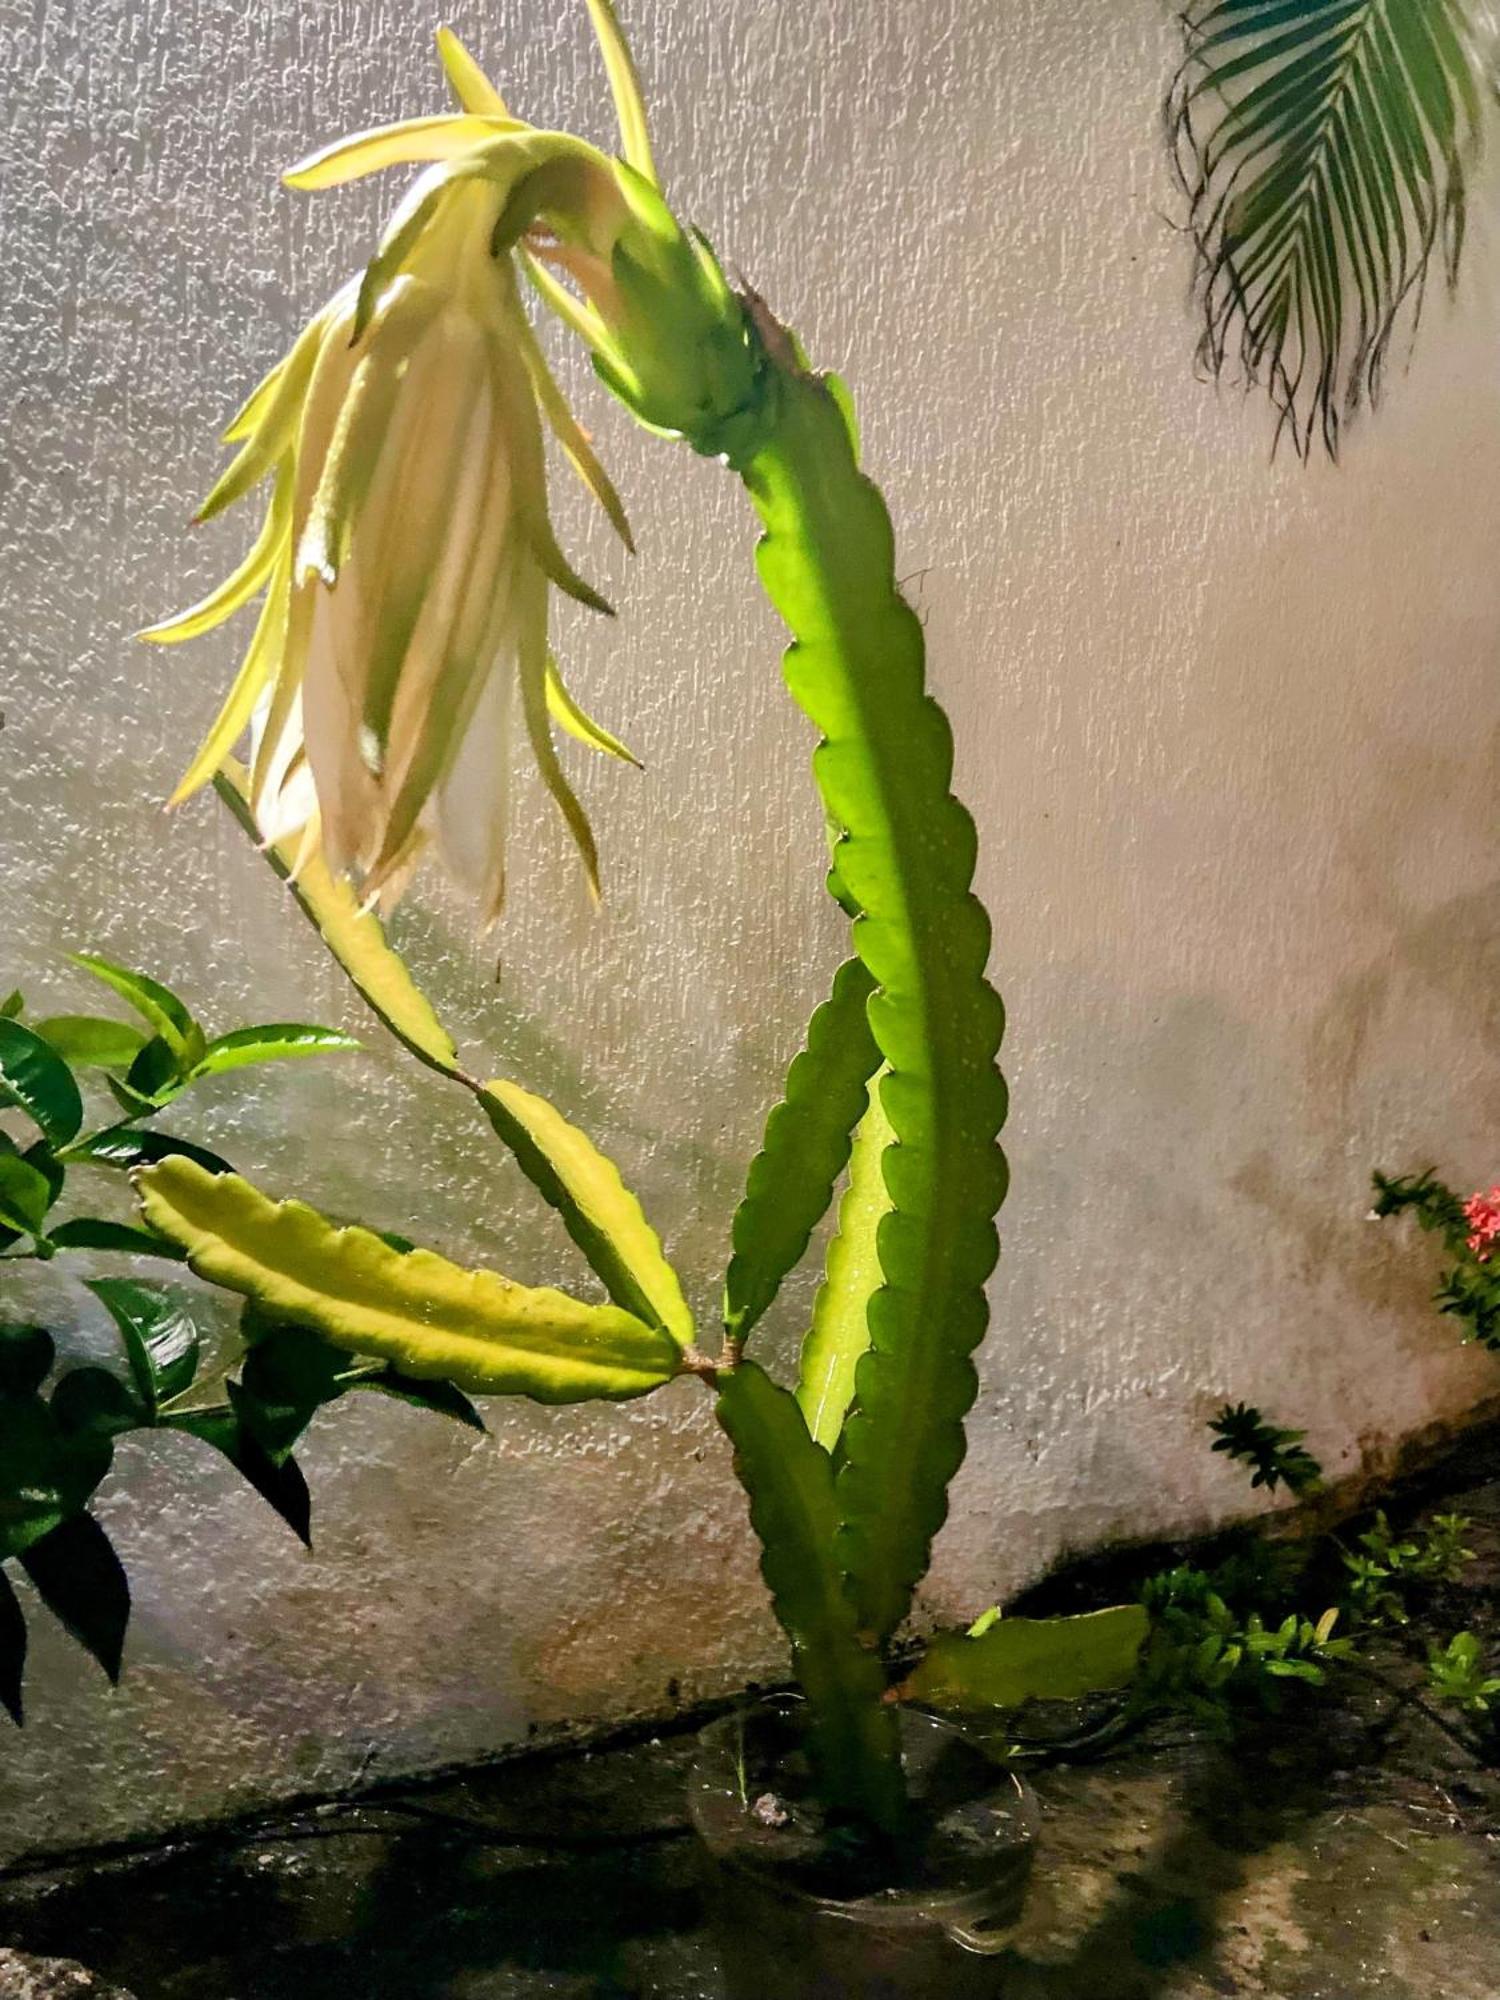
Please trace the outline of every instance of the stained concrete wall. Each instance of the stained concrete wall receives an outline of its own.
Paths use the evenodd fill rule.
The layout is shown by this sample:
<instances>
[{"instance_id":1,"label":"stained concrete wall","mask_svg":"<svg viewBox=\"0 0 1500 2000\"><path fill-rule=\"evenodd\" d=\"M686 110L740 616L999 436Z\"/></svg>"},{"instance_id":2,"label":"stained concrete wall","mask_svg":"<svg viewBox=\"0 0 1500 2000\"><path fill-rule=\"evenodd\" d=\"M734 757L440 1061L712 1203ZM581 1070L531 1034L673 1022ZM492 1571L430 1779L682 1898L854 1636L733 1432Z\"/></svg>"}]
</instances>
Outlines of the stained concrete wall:
<instances>
[{"instance_id":1,"label":"stained concrete wall","mask_svg":"<svg viewBox=\"0 0 1500 2000\"><path fill-rule=\"evenodd\" d=\"M1222 1517L1244 1499L1200 1428L1216 1397L1246 1396L1301 1424L1336 1471L1495 1390L1493 1363L1459 1351L1427 1308L1428 1259L1363 1222L1369 1165L1440 1162L1468 1184L1496 1171L1495 647L1500 625L1500 317L1482 212L1460 309L1433 300L1416 364L1337 470L1270 461L1264 408L1193 383L1183 244L1171 232L1155 110L1175 45L1157 0L1089 12L1054 0L950 0L764 0L740 10L641 0L630 11L673 195L860 394L869 463L886 485L983 842L981 876L1010 1014L1014 1186L970 1455L924 1602L929 1614L970 1613L1072 1549ZM128 635L217 576L243 540L241 521L184 533L228 408L371 241L380 193L295 198L274 174L317 139L442 102L417 1L0 0L0 72L10 96L1 313L4 971L57 1009L91 998L61 954L91 945L177 982L210 1020L362 1017L315 943L210 801L165 821L158 806L215 706L241 634L161 656ZM126 1683L116 1694L37 1616L30 1725L0 1755L0 1849L118 1834L295 1790L409 1770L730 1688L778 1661L726 1455L701 1391L688 1383L623 1410L493 1409L487 1442L373 1400L320 1422L304 1454L318 1509L314 1555L185 1440L125 1445L100 1509L136 1581ZM562 646L582 695L644 751L648 773L582 772L608 863L608 908L595 917L535 796L499 971L443 894L423 886L401 932L469 1051L559 1097L622 1159L709 1309L730 1211L765 1106L840 948L822 891L806 731L777 687L775 626L750 587L750 524L726 475L638 435L572 370L635 515L642 555L630 564L563 488L566 537L624 611L610 630L565 614ZM206 1086L199 1128L263 1181L533 1279L579 1280L577 1259L467 1109L372 1031L367 1055ZM605 97L580 6L464 0L454 16L531 117L606 133ZM50 1272L39 1303L83 1341L101 1332L78 1284ZM791 1351L812 1277L789 1287L767 1346Z\"/></svg>"}]
</instances>

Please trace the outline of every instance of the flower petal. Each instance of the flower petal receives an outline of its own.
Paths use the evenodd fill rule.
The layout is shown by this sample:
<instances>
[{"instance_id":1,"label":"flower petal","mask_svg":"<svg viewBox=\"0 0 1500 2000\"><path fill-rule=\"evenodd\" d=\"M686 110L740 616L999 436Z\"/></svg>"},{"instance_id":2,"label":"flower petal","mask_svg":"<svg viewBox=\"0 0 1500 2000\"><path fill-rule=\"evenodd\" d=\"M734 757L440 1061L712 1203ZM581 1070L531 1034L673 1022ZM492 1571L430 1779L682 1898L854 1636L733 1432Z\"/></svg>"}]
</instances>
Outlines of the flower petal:
<instances>
[{"instance_id":1,"label":"flower petal","mask_svg":"<svg viewBox=\"0 0 1500 2000\"><path fill-rule=\"evenodd\" d=\"M229 424L220 435L223 443L239 442L251 435L258 426L268 406L287 363L287 357L283 356L263 377L242 404Z\"/></svg>"},{"instance_id":2,"label":"flower petal","mask_svg":"<svg viewBox=\"0 0 1500 2000\"><path fill-rule=\"evenodd\" d=\"M444 320L418 349L409 367L396 425L378 475L380 490L367 505L364 533L354 543L353 565L368 612L358 694L363 755L373 770L401 767L401 749L392 750L392 734L407 739L424 694L440 667L432 649L444 647L477 536L481 506L496 510L487 526L497 546L510 505L508 485L486 491L492 403L482 337L466 322Z\"/></svg>"},{"instance_id":3,"label":"flower petal","mask_svg":"<svg viewBox=\"0 0 1500 2000\"><path fill-rule=\"evenodd\" d=\"M382 300L376 317L361 344L362 352L343 400L297 551L297 579L314 572L331 586L347 557L354 525L371 485L389 437L393 412L403 391L406 365L441 309L441 297L431 288L408 278L399 280Z\"/></svg>"},{"instance_id":4,"label":"flower petal","mask_svg":"<svg viewBox=\"0 0 1500 2000\"><path fill-rule=\"evenodd\" d=\"M193 517L200 524L214 518L264 479L282 456L293 434L328 334L346 297L347 287L313 318L298 338L278 373L256 427Z\"/></svg>"},{"instance_id":5,"label":"flower petal","mask_svg":"<svg viewBox=\"0 0 1500 2000\"><path fill-rule=\"evenodd\" d=\"M138 637L151 643L169 645L192 639L222 623L252 598L265 585L289 536L293 479L290 459L284 459L278 471L272 500L255 543L234 572L194 606L141 632Z\"/></svg>"},{"instance_id":6,"label":"flower petal","mask_svg":"<svg viewBox=\"0 0 1500 2000\"><path fill-rule=\"evenodd\" d=\"M474 115L505 118L509 115L503 98L453 30L445 26L437 30L436 39L439 56L450 87L463 110Z\"/></svg>"},{"instance_id":7,"label":"flower petal","mask_svg":"<svg viewBox=\"0 0 1500 2000\"><path fill-rule=\"evenodd\" d=\"M591 898L597 903L601 897L597 846L588 817L563 773L550 733L546 697L546 605L545 582L537 573L529 602L523 604L518 659L522 710L528 737L543 781L560 810L583 860Z\"/></svg>"},{"instance_id":8,"label":"flower petal","mask_svg":"<svg viewBox=\"0 0 1500 2000\"><path fill-rule=\"evenodd\" d=\"M552 719L577 740L602 753L616 757L638 769L644 768L640 760L618 739L587 715L570 694L563 681L554 656L549 652L547 657L545 690L547 709Z\"/></svg>"},{"instance_id":9,"label":"flower petal","mask_svg":"<svg viewBox=\"0 0 1500 2000\"><path fill-rule=\"evenodd\" d=\"M536 401L570 463L601 506L627 548L634 554L635 545L621 498L595 452L589 436L576 419L550 369L540 345L523 312L517 307L511 322L514 340L526 367Z\"/></svg>"},{"instance_id":10,"label":"flower petal","mask_svg":"<svg viewBox=\"0 0 1500 2000\"><path fill-rule=\"evenodd\" d=\"M501 913L506 886L505 855L513 756L516 679L509 660L486 672L472 714L449 767L435 794L435 830L443 862L456 881L480 903L483 924L491 924Z\"/></svg>"},{"instance_id":11,"label":"flower petal","mask_svg":"<svg viewBox=\"0 0 1500 2000\"><path fill-rule=\"evenodd\" d=\"M339 140L300 161L282 176L286 185L305 191L316 191L342 185L394 166L448 161L499 135L530 129L512 118L459 113L417 118L362 131Z\"/></svg>"},{"instance_id":12,"label":"flower petal","mask_svg":"<svg viewBox=\"0 0 1500 2000\"><path fill-rule=\"evenodd\" d=\"M655 185L659 185L653 157L646 114L636 66L611 0L586 0L606 68L620 128L622 155L626 161Z\"/></svg>"},{"instance_id":13,"label":"flower petal","mask_svg":"<svg viewBox=\"0 0 1500 2000\"><path fill-rule=\"evenodd\" d=\"M240 669L226 699L205 740L167 803L173 807L183 802L212 778L251 722L255 707L271 675L276 671L286 633L290 578L289 565L284 562L273 584Z\"/></svg>"}]
</instances>

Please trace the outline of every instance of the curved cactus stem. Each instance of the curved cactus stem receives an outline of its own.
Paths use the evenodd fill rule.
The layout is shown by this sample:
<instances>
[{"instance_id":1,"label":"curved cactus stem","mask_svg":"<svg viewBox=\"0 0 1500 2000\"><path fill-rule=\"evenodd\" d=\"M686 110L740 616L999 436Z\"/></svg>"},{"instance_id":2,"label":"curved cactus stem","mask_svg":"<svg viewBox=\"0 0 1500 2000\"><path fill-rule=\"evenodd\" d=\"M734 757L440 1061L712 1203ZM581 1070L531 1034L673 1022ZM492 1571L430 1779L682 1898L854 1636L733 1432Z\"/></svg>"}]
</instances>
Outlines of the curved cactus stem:
<instances>
[{"instance_id":1,"label":"curved cactus stem","mask_svg":"<svg viewBox=\"0 0 1500 2000\"><path fill-rule=\"evenodd\" d=\"M892 1206L877 1235L883 1284L869 1302L870 1346L860 1361L838 1471L839 1550L863 1632L883 1643L904 1617L947 1508L947 1488L964 1455L963 1421L977 1388L971 1357L988 1321L984 1286L998 1255L993 1219L1005 1192L1006 1167L996 1142L1007 1100L996 1062L1004 1009L984 976L991 936L987 916L971 891L976 842L972 819L951 793L952 739L945 715L925 689L923 628L896 588L892 530L879 492L860 471L845 402L801 366L792 342L751 303L770 366L760 424L738 466L766 531L756 554L763 585L794 635L783 662L789 691L822 733L813 768L828 816L841 833L836 851L839 880L862 912L853 925L854 946L879 988L869 1003L869 1024L888 1070L880 1094L895 1140L881 1161Z\"/></svg>"}]
</instances>

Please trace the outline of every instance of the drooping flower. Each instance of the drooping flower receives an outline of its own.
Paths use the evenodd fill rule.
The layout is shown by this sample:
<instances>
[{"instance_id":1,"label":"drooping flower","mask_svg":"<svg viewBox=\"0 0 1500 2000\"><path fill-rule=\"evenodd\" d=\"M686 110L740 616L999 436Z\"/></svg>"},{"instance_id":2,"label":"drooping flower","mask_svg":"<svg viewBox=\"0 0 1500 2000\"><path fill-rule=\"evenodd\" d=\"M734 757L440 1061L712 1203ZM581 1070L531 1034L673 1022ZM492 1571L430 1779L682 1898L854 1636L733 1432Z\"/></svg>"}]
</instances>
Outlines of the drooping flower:
<instances>
[{"instance_id":1,"label":"drooping flower","mask_svg":"<svg viewBox=\"0 0 1500 2000\"><path fill-rule=\"evenodd\" d=\"M1500 1239L1500 1183L1486 1191L1477 1191L1463 1203L1463 1213L1470 1226L1467 1247L1480 1263L1488 1262L1495 1245Z\"/></svg>"},{"instance_id":2,"label":"drooping flower","mask_svg":"<svg viewBox=\"0 0 1500 2000\"><path fill-rule=\"evenodd\" d=\"M518 122L455 38L443 31L439 49L462 110L358 135L306 160L286 177L299 188L326 188L394 164L430 163L396 214L377 259L320 311L225 432L240 450L197 515L206 521L269 479L272 491L261 532L239 569L201 604L143 635L164 644L197 636L264 591L264 604L243 664L217 720L173 797L174 804L207 782L251 729L251 808L268 842L299 833L373 897L393 901L428 842L492 920L504 899L507 787L517 721L597 887L597 857L588 821L559 765L548 718L600 750L630 756L568 697L547 647L550 586L605 612L610 608L566 563L548 520L543 420L629 545L629 530L618 496L548 370L519 299L507 212L548 213L537 246L568 238L595 245L629 215L609 161L579 141ZM624 46L605 37L613 76Z\"/></svg>"}]
</instances>

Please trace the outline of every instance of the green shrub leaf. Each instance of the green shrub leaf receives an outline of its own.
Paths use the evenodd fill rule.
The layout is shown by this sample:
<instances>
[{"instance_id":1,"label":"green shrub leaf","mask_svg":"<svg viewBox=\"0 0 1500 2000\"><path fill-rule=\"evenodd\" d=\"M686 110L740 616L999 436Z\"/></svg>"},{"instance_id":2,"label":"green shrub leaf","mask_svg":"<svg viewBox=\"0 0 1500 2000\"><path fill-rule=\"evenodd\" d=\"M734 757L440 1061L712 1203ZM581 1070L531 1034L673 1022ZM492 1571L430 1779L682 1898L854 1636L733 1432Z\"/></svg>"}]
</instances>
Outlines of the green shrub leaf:
<instances>
[{"instance_id":1,"label":"green shrub leaf","mask_svg":"<svg viewBox=\"0 0 1500 2000\"><path fill-rule=\"evenodd\" d=\"M201 1441L224 1457L306 1545L311 1546L310 1525L311 1501L305 1479L294 1459L274 1462L233 1411L218 1409L177 1413L163 1419L163 1428L174 1429Z\"/></svg>"},{"instance_id":2,"label":"green shrub leaf","mask_svg":"<svg viewBox=\"0 0 1500 2000\"><path fill-rule=\"evenodd\" d=\"M118 1681L130 1605L128 1582L118 1556L103 1529L87 1514L77 1513L25 1548L19 1558L40 1597L73 1637L95 1658L113 1684Z\"/></svg>"},{"instance_id":3,"label":"green shrub leaf","mask_svg":"<svg viewBox=\"0 0 1500 2000\"><path fill-rule=\"evenodd\" d=\"M131 1280L107 1278L88 1282L87 1286L112 1316L122 1340L134 1381L145 1406L154 1415L160 1405L183 1393L191 1385L197 1370L200 1348L198 1329L181 1302L160 1288Z\"/></svg>"},{"instance_id":4,"label":"green shrub leaf","mask_svg":"<svg viewBox=\"0 0 1500 2000\"><path fill-rule=\"evenodd\" d=\"M39 1326L28 1324L0 1323L0 1398L29 1398L39 1389L51 1370L55 1357L55 1345L49 1331Z\"/></svg>"},{"instance_id":5,"label":"green shrub leaf","mask_svg":"<svg viewBox=\"0 0 1500 2000\"><path fill-rule=\"evenodd\" d=\"M813 1230L826 1212L837 1180L849 1160L852 1129L865 1111L868 1081L881 1060L865 1012L875 984L863 962L855 957L838 969L829 998L812 1015L805 1045L789 1067L783 1099L770 1112L761 1149L749 1168L745 1193L732 1225L733 1253L725 1283L724 1318L728 1335L741 1342L773 1301L783 1281L804 1255Z\"/></svg>"},{"instance_id":6,"label":"green shrub leaf","mask_svg":"<svg viewBox=\"0 0 1500 2000\"><path fill-rule=\"evenodd\" d=\"M108 1440L91 1434L71 1435L62 1430L52 1410L37 1396L0 1398L0 1560L17 1556L81 1510L110 1467L111 1451Z\"/></svg>"},{"instance_id":7,"label":"green shrub leaf","mask_svg":"<svg viewBox=\"0 0 1500 2000\"><path fill-rule=\"evenodd\" d=\"M81 1436L109 1439L126 1431L149 1426L153 1415L119 1378L101 1367L80 1367L64 1373L53 1392L49 1406L61 1430L70 1437Z\"/></svg>"},{"instance_id":8,"label":"green shrub leaf","mask_svg":"<svg viewBox=\"0 0 1500 2000\"><path fill-rule=\"evenodd\" d=\"M0 1223L13 1230L41 1237L52 1196L48 1178L34 1165L17 1155L0 1153Z\"/></svg>"},{"instance_id":9,"label":"green shrub leaf","mask_svg":"<svg viewBox=\"0 0 1500 2000\"><path fill-rule=\"evenodd\" d=\"M201 1058L205 1045L204 1034L185 1004L167 988L146 975L115 964L94 953L70 954L70 961L103 982L125 999L146 1022L151 1030L169 1046L181 1070L187 1071Z\"/></svg>"},{"instance_id":10,"label":"green shrub leaf","mask_svg":"<svg viewBox=\"0 0 1500 2000\"><path fill-rule=\"evenodd\" d=\"M212 1040L191 1073L195 1078L271 1061L301 1058L325 1052L356 1050L361 1046L355 1038L332 1028L298 1024L270 1024L235 1031Z\"/></svg>"},{"instance_id":11,"label":"green shrub leaf","mask_svg":"<svg viewBox=\"0 0 1500 2000\"><path fill-rule=\"evenodd\" d=\"M229 1164L209 1149L158 1130L142 1131L127 1121L90 1135L68 1150L70 1159L129 1170L176 1157L187 1158L210 1172L229 1172Z\"/></svg>"},{"instance_id":12,"label":"green shrub leaf","mask_svg":"<svg viewBox=\"0 0 1500 2000\"><path fill-rule=\"evenodd\" d=\"M63 1146L75 1137L82 1125L83 1109L78 1086L65 1061L45 1039L17 1021L0 1018L0 1101L13 1102L26 1112L52 1146Z\"/></svg>"},{"instance_id":13,"label":"green shrub leaf","mask_svg":"<svg viewBox=\"0 0 1500 2000\"><path fill-rule=\"evenodd\" d=\"M64 1060L76 1068L128 1069L142 1047L145 1037L140 1031L127 1024L103 1017L67 1015L47 1018L34 1023L35 1032L48 1042Z\"/></svg>"},{"instance_id":14,"label":"green shrub leaf","mask_svg":"<svg viewBox=\"0 0 1500 2000\"><path fill-rule=\"evenodd\" d=\"M23 1687L27 1645L27 1635L24 1617L14 1591L4 1571L0 1568L0 1703L19 1727L23 1721Z\"/></svg>"},{"instance_id":15,"label":"green shrub leaf","mask_svg":"<svg viewBox=\"0 0 1500 2000\"><path fill-rule=\"evenodd\" d=\"M110 1251L180 1260L182 1253L178 1246L143 1229L101 1218L76 1217L54 1227L49 1233L49 1241L55 1250L81 1250Z\"/></svg>"}]
</instances>

